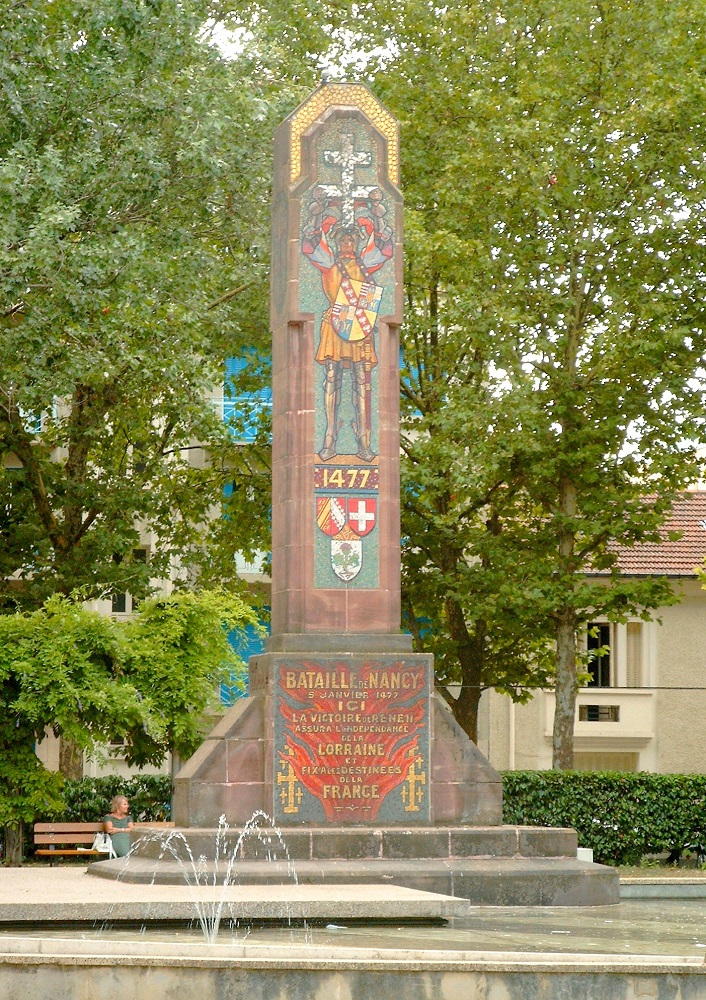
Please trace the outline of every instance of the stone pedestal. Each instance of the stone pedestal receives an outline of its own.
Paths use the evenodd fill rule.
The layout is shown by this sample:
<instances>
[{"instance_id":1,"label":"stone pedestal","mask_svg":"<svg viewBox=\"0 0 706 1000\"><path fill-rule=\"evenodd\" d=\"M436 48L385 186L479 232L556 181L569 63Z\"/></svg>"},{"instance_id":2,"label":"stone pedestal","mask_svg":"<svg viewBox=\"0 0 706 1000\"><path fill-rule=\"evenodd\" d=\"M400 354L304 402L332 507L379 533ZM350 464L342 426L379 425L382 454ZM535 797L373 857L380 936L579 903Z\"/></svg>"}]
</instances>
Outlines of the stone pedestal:
<instances>
[{"instance_id":1,"label":"stone pedestal","mask_svg":"<svg viewBox=\"0 0 706 1000\"><path fill-rule=\"evenodd\" d=\"M619 902L619 879L613 869L576 860L576 832L569 830L502 826L502 789L500 777L457 724L448 706L432 688L432 657L410 653L280 653L260 655L251 661L251 696L234 705L175 780L174 817L178 828L171 842L178 857L164 851L161 836L140 845L127 867L120 860L90 866L93 873L139 882L182 883L192 857L204 858L203 877L219 879L225 870L207 859L236 855L233 877L242 885L255 884L348 885L385 884L462 897L477 905L605 905ZM219 817L224 817L229 829L215 829Z\"/></svg>"},{"instance_id":2,"label":"stone pedestal","mask_svg":"<svg viewBox=\"0 0 706 1000\"><path fill-rule=\"evenodd\" d=\"M250 697L237 702L175 779L174 819L179 827L214 827L222 815L232 827L246 823L257 809L269 814L283 828L322 824L403 827L467 824L493 827L502 823L502 779L463 732L443 700L433 690L432 657L420 654L322 653L265 653L250 662Z\"/></svg>"},{"instance_id":3,"label":"stone pedestal","mask_svg":"<svg viewBox=\"0 0 706 1000\"><path fill-rule=\"evenodd\" d=\"M402 887L466 899L476 906L597 906L619 902L618 876L614 869L576 859L576 833L572 830L529 827L444 825L409 828L334 827L288 828L275 832L264 821L254 831L235 826L228 831L196 828L174 831L169 851L164 849L165 831L156 831L156 836L138 843L127 867L123 859L94 863L88 868L91 874L133 883L183 885L186 878L194 879L192 858L198 859L201 884L220 885L226 872L239 886L269 885L275 899L280 886L345 886L344 893L370 885ZM218 842L220 865L213 862ZM231 867L226 862L233 854L236 860Z\"/></svg>"}]
</instances>

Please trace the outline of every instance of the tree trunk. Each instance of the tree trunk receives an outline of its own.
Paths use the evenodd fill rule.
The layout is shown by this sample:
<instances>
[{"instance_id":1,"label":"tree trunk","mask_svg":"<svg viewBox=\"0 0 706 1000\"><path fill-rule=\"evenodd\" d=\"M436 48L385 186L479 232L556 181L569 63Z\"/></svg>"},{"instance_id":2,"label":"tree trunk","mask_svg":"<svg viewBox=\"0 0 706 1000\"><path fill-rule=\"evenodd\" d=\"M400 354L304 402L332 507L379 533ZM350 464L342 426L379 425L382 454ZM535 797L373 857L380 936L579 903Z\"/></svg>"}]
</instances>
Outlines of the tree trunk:
<instances>
[{"instance_id":1,"label":"tree trunk","mask_svg":"<svg viewBox=\"0 0 706 1000\"><path fill-rule=\"evenodd\" d=\"M453 705L453 713L456 720L464 731L475 744L477 742L478 720L478 710L481 692L479 685L475 684L467 685L464 677L460 695Z\"/></svg>"},{"instance_id":2,"label":"tree trunk","mask_svg":"<svg viewBox=\"0 0 706 1000\"><path fill-rule=\"evenodd\" d=\"M446 612L450 635L455 643L460 666L462 683L460 695L453 705L454 717L464 731L475 744L477 742L479 701L482 693L481 682L485 651L485 628L483 622L477 622L472 633L468 631L462 609L459 603L447 597Z\"/></svg>"},{"instance_id":3,"label":"tree trunk","mask_svg":"<svg viewBox=\"0 0 706 1000\"><path fill-rule=\"evenodd\" d=\"M576 612L568 601L556 616L556 657L555 712L553 728L553 769L573 769L573 755L574 725L577 690L576 639L577 622ZM569 476L563 475L559 489L559 510L563 523L559 540L559 551L561 574L567 582L573 580L578 569L575 551L575 526L578 509L576 484ZM575 367L575 354L573 346L567 366L572 372ZM566 417L563 426L567 438L571 422ZM574 338L569 337L569 342L573 344Z\"/></svg>"},{"instance_id":4,"label":"tree trunk","mask_svg":"<svg viewBox=\"0 0 706 1000\"><path fill-rule=\"evenodd\" d=\"M10 866L21 866L23 858L23 823L19 823L16 825L4 827L5 853L5 863Z\"/></svg>"},{"instance_id":5,"label":"tree trunk","mask_svg":"<svg viewBox=\"0 0 706 1000\"><path fill-rule=\"evenodd\" d=\"M73 780L80 780L83 776L83 751L76 743L63 737L60 738L59 759L59 768L60 772L65 778Z\"/></svg>"},{"instance_id":6,"label":"tree trunk","mask_svg":"<svg viewBox=\"0 0 706 1000\"><path fill-rule=\"evenodd\" d=\"M574 725L577 694L576 633L577 624L573 613L568 613L560 619L556 631L556 671L555 694L555 712L553 728L553 758L552 765L554 769L573 769L573 755Z\"/></svg>"}]
</instances>

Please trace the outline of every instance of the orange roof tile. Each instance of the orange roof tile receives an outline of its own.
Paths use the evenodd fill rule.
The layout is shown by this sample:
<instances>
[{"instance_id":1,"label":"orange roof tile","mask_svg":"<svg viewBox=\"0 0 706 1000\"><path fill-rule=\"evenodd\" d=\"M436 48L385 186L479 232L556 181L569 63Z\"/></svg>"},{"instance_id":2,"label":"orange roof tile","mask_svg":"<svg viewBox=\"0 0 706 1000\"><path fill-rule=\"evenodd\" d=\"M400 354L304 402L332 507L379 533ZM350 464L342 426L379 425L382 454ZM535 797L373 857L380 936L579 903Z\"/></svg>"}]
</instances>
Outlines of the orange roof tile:
<instances>
[{"instance_id":1,"label":"orange roof tile","mask_svg":"<svg viewBox=\"0 0 706 1000\"><path fill-rule=\"evenodd\" d=\"M662 529L663 542L638 544L632 547L619 547L618 552L618 564L623 575L661 575L681 577L696 577L696 570L703 565L706 558L706 491L687 491L675 502L672 513ZM674 541L669 539L669 532L681 531L681 537Z\"/></svg>"}]
</instances>

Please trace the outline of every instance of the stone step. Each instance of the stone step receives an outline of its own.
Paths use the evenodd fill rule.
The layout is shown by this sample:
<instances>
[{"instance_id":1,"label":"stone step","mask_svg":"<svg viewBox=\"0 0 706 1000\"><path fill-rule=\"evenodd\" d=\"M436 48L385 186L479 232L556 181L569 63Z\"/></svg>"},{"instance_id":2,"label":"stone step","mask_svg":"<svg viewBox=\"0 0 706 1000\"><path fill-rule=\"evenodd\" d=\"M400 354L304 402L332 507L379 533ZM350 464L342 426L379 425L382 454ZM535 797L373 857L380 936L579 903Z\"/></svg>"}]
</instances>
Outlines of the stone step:
<instances>
[{"instance_id":1,"label":"stone step","mask_svg":"<svg viewBox=\"0 0 706 1000\"><path fill-rule=\"evenodd\" d=\"M127 858L93 863L88 868L89 875L135 883L158 885L219 884L227 871L229 881L237 885L392 885L466 899L475 905L528 906L556 906L607 905L619 902L619 879L615 869L571 858L400 859L265 861L238 861L230 868L222 862L217 866L211 861L196 862L196 870L184 862L146 857L138 854Z\"/></svg>"},{"instance_id":2,"label":"stone step","mask_svg":"<svg viewBox=\"0 0 706 1000\"><path fill-rule=\"evenodd\" d=\"M229 921L260 922L323 921L419 923L437 923L469 915L469 901L392 885L334 885L285 883L276 887L266 883L261 884L193 887L182 880L181 884L159 884L112 882L92 880L91 893L86 893L86 886L70 886L61 881L58 892L52 893L51 874L44 892L25 887L14 899L0 898L0 924L52 922L109 925L125 922L149 923L200 921L212 926L220 920L224 926Z\"/></svg>"},{"instance_id":3,"label":"stone step","mask_svg":"<svg viewBox=\"0 0 706 1000\"><path fill-rule=\"evenodd\" d=\"M207 828L165 829L144 827L133 838L134 848L141 857L157 858L169 854L184 860L203 856L208 859L229 857L235 852L239 859L251 861L288 858L295 861L384 859L393 861L400 859L548 858L576 858L576 832L570 829L515 826L477 827L352 828L316 827L277 828L262 826L250 829L232 828L221 830Z\"/></svg>"}]
</instances>

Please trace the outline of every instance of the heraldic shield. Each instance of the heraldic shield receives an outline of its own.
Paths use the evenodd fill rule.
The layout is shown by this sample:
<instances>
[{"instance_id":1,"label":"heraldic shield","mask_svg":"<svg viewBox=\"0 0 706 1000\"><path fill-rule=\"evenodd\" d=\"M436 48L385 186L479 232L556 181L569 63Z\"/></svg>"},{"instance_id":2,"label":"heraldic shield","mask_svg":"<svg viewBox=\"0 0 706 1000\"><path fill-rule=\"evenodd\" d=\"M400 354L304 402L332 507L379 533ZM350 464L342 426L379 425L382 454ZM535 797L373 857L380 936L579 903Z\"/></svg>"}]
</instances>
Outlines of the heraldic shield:
<instances>
[{"instance_id":1,"label":"heraldic shield","mask_svg":"<svg viewBox=\"0 0 706 1000\"><path fill-rule=\"evenodd\" d=\"M374 529L377 519L377 502L376 498L354 497L321 496L316 498L317 524L321 531L331 538L331 566L337 577L345 582L351 580L357 576L362 566L363 556L362 538Z\"/></svg>"},{"instance_id":2,"label":"heraldic shield","mask_svg":"<svg viewBox=\"0 0 706 1000\"><path fill-rule=\"evenodd\" d=\"M343 339L352 342L361 341L372 334L377 318L383 292L381 287L372 282L363 282L350 279L340 285L332 312L332 322L337 335Z\"/></svg>"},{"instance_id":3,"label":"heraldic shield","mask_svg":"<svg viewBox=\"0 0 706 1000\"><path fill-rule=\"evenodd\" d=\"M377 500L374 498L350 498L348 501L347 514L347 522L357 535L362 537L370 533L375 526L377 519Z\"/></svg>"},{"instance_id":4,"label":"heraldic shield","mask_svg":"<svg viewBox=\"0 0 706 1000\"><path fill-rule=\"evenodd\" d=\"M327 535L333 537L339 534L346 524L347 505L346 500L331 496L316 498L317 520L318 527Z\"/></svg>"},{"instance_id":5,"label":"heraldic shield","mask_svg":"<svg viewBox=\"0 0 706 1000\"><path fill-rule=\"evenodd\" d=\"M331 564L334 572L341 580L348 582L358 575L362 566L362 542L351 529L347 528L336 538L331 540Z\"/></svg>"}]
</instances>

